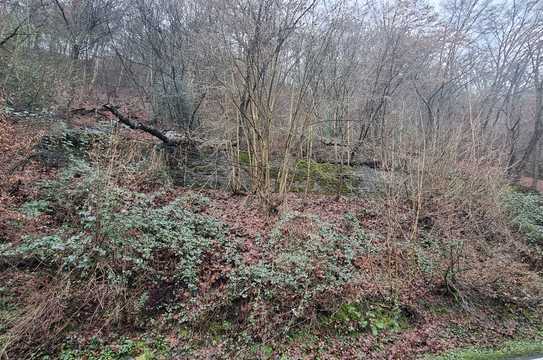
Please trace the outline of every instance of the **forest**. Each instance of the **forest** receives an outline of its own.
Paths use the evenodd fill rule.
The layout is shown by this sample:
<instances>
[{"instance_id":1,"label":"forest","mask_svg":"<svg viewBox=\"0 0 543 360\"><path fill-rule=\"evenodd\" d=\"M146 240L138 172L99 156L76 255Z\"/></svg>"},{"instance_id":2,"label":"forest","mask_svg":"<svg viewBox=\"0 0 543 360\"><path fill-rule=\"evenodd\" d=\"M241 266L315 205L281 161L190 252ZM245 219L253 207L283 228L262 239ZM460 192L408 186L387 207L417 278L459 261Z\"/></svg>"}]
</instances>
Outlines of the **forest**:
<instances>
[{"instance_id":1,"label":"forest","mask_svg":"<svg viewBox=\"0 0 543 360\"><path fill-rule=\"evenodd\" d=\"M427 359L514 359L543 353L543 0L0 0L0 359Z\"/></svg>"}]
</instances>

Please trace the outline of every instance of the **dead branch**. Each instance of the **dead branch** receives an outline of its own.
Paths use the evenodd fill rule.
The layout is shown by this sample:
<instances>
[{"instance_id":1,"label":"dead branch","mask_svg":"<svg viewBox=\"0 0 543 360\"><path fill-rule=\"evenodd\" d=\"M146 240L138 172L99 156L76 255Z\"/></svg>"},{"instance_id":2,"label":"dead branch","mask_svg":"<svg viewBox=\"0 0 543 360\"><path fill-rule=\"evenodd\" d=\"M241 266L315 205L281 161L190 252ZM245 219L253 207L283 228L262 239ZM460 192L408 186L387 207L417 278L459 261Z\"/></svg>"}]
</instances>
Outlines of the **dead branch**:
<instances>
[{"instance_id":1,"label":"dead branch","mask_svg":"<svg viewBox=\"0 0 543 360\"><path fill-rule=\"evenodd\" d=\"M1 40L0 41L0 47L2 47L11 39L17 36L22 25L22 23L21 23L17 25L12 32L8 34Z\"/></svg>"},{"instance_id":2,"label":"dead branch","mask_svg":"<svg viewBox=\"0 0 543 360\"><path fill-rule=\"evenodd\" d=\"M161 131L155 128L146 125L140 122L135 122L120 112L117 107L106 104L107 105L103 105L102 109L109 112L115 116L120 122L126 125L130 128L136 130L140 130L149 134L161 140L167 145L177 145L177 142L173 140L168 137Z\"/></svg>"}]
</instances>

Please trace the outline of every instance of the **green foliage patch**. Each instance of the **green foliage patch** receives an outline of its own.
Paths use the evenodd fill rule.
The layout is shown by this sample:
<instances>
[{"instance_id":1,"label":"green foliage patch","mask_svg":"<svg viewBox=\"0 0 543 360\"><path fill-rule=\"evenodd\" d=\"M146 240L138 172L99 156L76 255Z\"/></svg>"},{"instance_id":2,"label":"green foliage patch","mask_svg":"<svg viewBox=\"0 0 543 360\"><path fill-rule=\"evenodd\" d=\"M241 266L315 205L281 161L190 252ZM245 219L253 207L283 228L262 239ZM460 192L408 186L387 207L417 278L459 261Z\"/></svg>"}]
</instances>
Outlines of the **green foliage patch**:
<instances>
[{"instance_id":1,"label":"green foliage patch","mask_svg":"<svg viewBox=\"0 0 543 360\"><path fill-rule=\"evenodd\" d=\"M199 207L208 200L193 195L177 199L160 207L153 204L154 196L130 191L108 184L107 179L83 162L79 162L62 173L58 180L45 184L44 188L47 199L32 203L25 207L34 212L49 203L54 213L63 217L64 224L57 234L39 237L29 236L16 245L4 244L0 250L0 256L10 262L37 262L44 265L69 271L75 270L81 277L85 277L97 268L106 269L108 277L127 283L137 278L144 278L148 281L175 281L196 290L200 265L206 253L225 240L225 228L221 223L198 212Z\"/></svg>"},{"instance_id":2,"label":"green foliage patch","mask_svg":"<svg viewBox=\"0 0 543 360\"><path fill-rule=\"evenodd\" d=\"M504 204L513 225L517 227L519 231L523 233L531 243L543 245L543 199L539 193L531 192L523 192L510 190L506 195L504 200Z\"/></svg>"},{"instance_id":3,"label":"green foliage patch","mask_svg":"<svg viewBox=\"0 0 543 360\"><path fill-rule=\"evenodd\" d=\"M346 285L355 282L359 273L353 262L358 257L367 252L368 239L359 232L355 234L344 234L339 232L331 225L321 221L318 217L289 212L277 224L267 239L257 239L257 244L262 256L258 261L250 263L238 260L238 265L230 275L229 292L234 299L248 299L253 306L249 311L249 322L261 329L260 334L264 333L263 329L274 327L276 333L278 329L288 330L297 320L312 318L323 307L334 306L334 299L341 296Z\"/></svg>"},{"instance_id":4,"label":"green foliage patch","mask_svg":"<svg viewBox=\"0 0 543 360\"><path fill-rule=\"evenodd\" d=\"M406 320L399 307L393 304L389 306L385 303L359 302L342 304L339 309L333 314L322 319L322 323L327 327L330 327L341 333L357 333L363 331L371 331L372 335L376 336L384 331L395 331L399 330L406 324Z\"/></svg>"},{"instance_id":5,"label":"green foliage patch","mask_svg":"<svg viewBox=\"0 0 543 360\"><path fill-rule=\"evenodd\" d=\"M20 211L27 216L33 218L31 217L36 217L49 211L49 203L47 200L39 199L40 200L35 200L29 201L25 203L21 206Z\"/></svg>"},{"instance_id":6,"label":"green foliage patch","mask_svg":"<svg viewBox=\"0 0 543 360\"><path fill-rule=\"evenodd\" d=\"M475 348L477 347L453 351L439 356L427 357L428 360L488 360L511 359L516 357L536 355L543 356L543 343L540 339L533 341L510 341L499 347L494 349L488 348Z\"/></svg>"},{"instance_id":7,"label":"green foliage patch","mask_svg":"<svg viewBox=\"0 0 543 360\"><path fill-rule=\"evenodd\" d=\"M169 347L165 341L161 338L153 339L122 339L116 344L106 344L94 337L88 346L81 348L74 348L67 346L64 347L59 356L59 360L74 360L78 359L97 360L126 360L130 359L141 360L149 360L170 359L172 355Z\"/></svg>"},{"instance_id":8,"label":"green foliage patch","mask_svg":"<svg viewBox=\"0 0 543 360\"><path fill-rule=\"evenodd\" d=\"M353 187L352 180L350 176L352 172L352 168L348 166L344 166L328 163L321 163L310 160L309 162L306 160L298 160L295 167L294 179L296 184L295 188L300 191L305 189L307 180L309 180L309 191L312 191L328 193L335 193L339 191L342 193L347 193L351 191Z\"/></svg>"}]
</instances>

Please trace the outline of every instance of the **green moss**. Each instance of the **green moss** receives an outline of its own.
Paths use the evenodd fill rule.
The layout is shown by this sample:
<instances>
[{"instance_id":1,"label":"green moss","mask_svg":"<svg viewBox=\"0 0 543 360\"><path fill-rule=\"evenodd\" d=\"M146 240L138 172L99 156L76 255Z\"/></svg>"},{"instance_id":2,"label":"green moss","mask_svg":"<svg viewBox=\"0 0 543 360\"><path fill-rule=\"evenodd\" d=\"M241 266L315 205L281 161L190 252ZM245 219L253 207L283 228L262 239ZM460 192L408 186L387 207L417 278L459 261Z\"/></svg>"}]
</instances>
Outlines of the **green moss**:
<instances>
[{"instance_id":1,"label":"green moss","mask_svg":"<svg viewBox=\"0 0 543 360\"><path fill-rule=\"evenodd\" d=\"M353 187L352 180L352 168L348 166L344 166L328 163L320 163L310 160L300 160L296 162L294 177L294 191L301 191L305 190L309 172L309 191L315 192L332 193L337 193L338 189L339 189L341 193L349 193Z\"/></svg>"},{"instance_id":2,"label":"green moss","mask_svg":"<svg viewBox=\"0 0 543 360\"><path fill-rule=\"evenodd\" d=\"M249 153L246 151L240 151L239 154L239 161L240 165L247 166L250 164L250 160Z\"/></svg>"},{"instance_id":3,"label":"green moss","mask_svg":"<svg viewBox=\"0 0 543 360\"><path fill-rule=\"evenodd\" d=\"M192 336L191 329L187 326L183 326L179 329L178 334L178 336L182 339L188 339Z\"/></svg>"},{"instance_id":4,"label":"green moss","mask_svg":"<svg viewBox=\"0 0 543 360\"><path fill-rule=\"evenodd\" d=\"M187 164L186 168L191 170L190 171L197 174L200 173L206 174L213 173L216 171L216 164L212 163L207 163L205 164L199 164L195 165L191 164Z\"/></svg>"},{"instance_id":5,"label":"green moss","mask_svg":"<svg viewBox=\"0 0 543 360\"><path fill-rule=\"evenodd\" d=\"M293 178L293 184L292 191L297 192L305 191L308 178L308 170L309 172L309 192L336 194L339 188L341 193L350 193L354 187L351 167L328 163L322 163L311 160L298 160L295 164L292 174ZM248 151L240 151L238 160L240 165L246 167L250 165L250 157ZM269 171L273 179L280 175L278 166L271 166Z\"/></svg>"},{"instance_id":6,"label":"green moss","mask_svg":"<svg viewBox=\"0 0 543 360\"><path fill-rule=\"evenodd\" d=\"M513 357L536 355L537 354L543 354L543 341L541 340L527 341L514 341L508 342L501 346L493 349L485 348L471 348L449 352L438 356L434 356L426 357L427 360L488 360L509 359Z\"/></svg>"}]
</instances>

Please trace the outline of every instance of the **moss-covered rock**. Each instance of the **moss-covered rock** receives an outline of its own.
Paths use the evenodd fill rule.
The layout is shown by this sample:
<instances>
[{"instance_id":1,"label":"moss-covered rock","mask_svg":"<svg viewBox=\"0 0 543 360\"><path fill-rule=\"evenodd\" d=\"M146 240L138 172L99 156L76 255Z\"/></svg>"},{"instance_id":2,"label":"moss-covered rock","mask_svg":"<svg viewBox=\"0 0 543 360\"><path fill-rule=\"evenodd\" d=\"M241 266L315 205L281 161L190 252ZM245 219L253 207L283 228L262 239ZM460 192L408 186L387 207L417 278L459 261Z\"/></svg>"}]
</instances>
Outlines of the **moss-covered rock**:
<instances>
[{"instance_id":1,"label":"moss-covered rock","mask_svg":"<svg viewBox=\"0 0 543 360\"><path fill-rule=\"evenodd\" d=\"M298 160L295 167L293 191L304 191L307 185L309 192L326 193L348 193L352 192L354 184L352 175L353 171L352 167L348 166L329 163L320 163L310 160Z\"/></svg>"}]
</instances>

